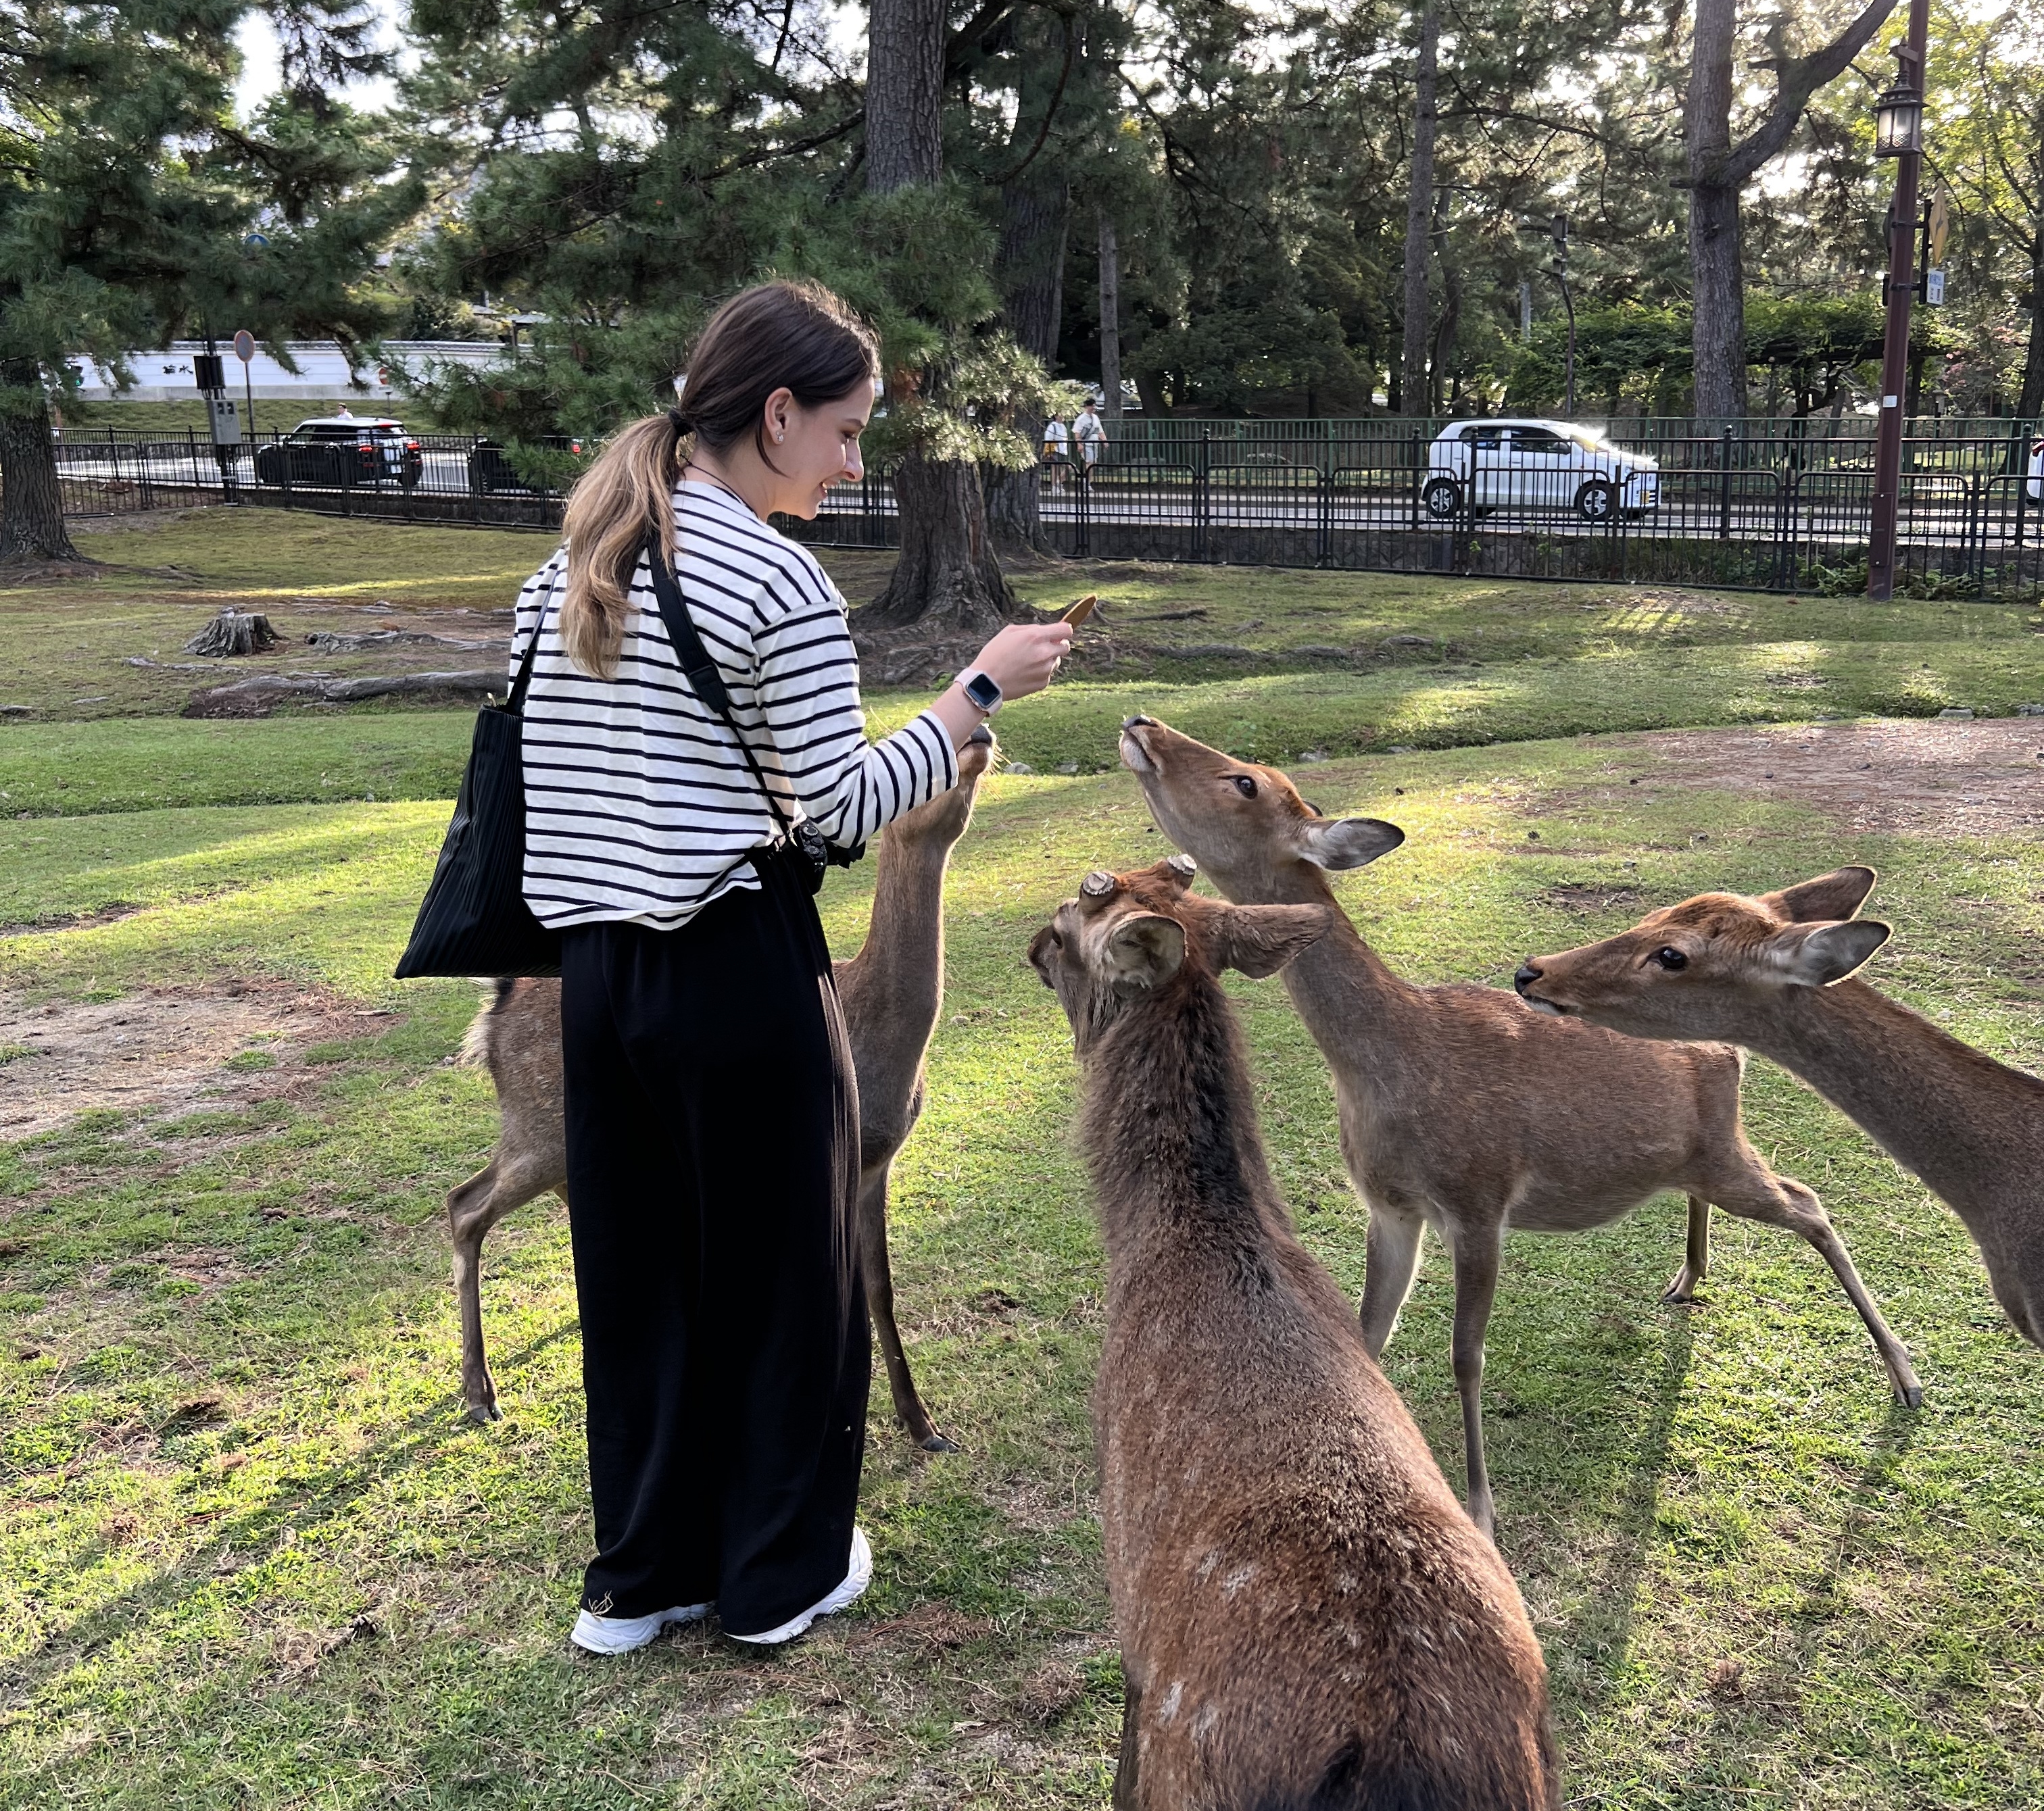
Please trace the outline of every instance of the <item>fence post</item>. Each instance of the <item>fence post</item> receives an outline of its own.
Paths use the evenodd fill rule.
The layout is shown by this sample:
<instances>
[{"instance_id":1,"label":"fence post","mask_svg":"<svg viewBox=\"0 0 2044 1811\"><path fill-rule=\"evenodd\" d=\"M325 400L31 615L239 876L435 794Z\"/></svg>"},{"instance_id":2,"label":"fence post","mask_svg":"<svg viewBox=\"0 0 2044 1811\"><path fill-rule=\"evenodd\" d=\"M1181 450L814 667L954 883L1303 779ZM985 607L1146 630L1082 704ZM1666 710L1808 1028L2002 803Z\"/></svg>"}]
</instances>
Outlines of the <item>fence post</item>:
<instances>
[{"instance_id":1,"label":"fence post","mask_svg":"<svg viewBox=\"0 0 2044 1811\"><path fill-rule=\"evenodd\" d=\"M1408 435L1408 456L1407 464L1410 474L1409 500L1409 531L1416 535L1421 527L1420 518L1426 468L1422 439L1416 429Z\"/></svg>"},{"instance_id":2,"label":"fence post","mask_svg":"<svg viewBox=\"0 0 2044 1811\"><path fill-rule=\"evenodd\" d=\"M1210 467L1212 430L1203 428L1200 443L1200 454L1193 478L1193 558L1203 562L1207 557L1207 531L1210 501Z\"/></svg>"},{"instance_id":3,"label":"fence post","mask_svg":"<svg viewBox=\"0 0 2044 1811\"><path fill-rule=\"evenodd\" d=\"M1076 554L1081 557L1089 556L1090 551L1089 535L1091 482L1082 457L1074 463L1073 474L1075 524L1074 545Z\"/></svg>"},{"instance_id":4,"label":"fence post","mask_svg":"<svg viewBox=\"0 0 2044 1811\"><path fill-rule=\"evenodd\" d=\"M1728 424L1723 428L1720 450L1721 478L1720 516L1718 539L1728 541L1731 537L1731 523L1732 497L1731 459L1735 429Z\"/></svg>"}]
</instances>

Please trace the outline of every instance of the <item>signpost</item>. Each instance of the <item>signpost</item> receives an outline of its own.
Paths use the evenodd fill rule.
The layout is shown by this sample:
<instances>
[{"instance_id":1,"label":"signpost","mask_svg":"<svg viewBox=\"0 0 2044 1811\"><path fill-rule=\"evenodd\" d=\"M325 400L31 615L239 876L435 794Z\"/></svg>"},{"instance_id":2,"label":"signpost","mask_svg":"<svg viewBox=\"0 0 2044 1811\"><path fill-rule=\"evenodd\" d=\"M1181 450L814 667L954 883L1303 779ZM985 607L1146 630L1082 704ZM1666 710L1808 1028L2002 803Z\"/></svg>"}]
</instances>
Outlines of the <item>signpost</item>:
<instances>
[{"instance_id":1,"label":"signpost","mask_svg":"<svg viewBox=\"0 0 2044 1811\"><path fill-rule=\"evenodd\" d=\"M255 436L256 430L252 405L252 387L249 370L256 349L253 336L248 330L240 330L235 334L232 343L235 354L244 367L244 397L248 435L252 439Z\"/></svg>"}]
</instances>

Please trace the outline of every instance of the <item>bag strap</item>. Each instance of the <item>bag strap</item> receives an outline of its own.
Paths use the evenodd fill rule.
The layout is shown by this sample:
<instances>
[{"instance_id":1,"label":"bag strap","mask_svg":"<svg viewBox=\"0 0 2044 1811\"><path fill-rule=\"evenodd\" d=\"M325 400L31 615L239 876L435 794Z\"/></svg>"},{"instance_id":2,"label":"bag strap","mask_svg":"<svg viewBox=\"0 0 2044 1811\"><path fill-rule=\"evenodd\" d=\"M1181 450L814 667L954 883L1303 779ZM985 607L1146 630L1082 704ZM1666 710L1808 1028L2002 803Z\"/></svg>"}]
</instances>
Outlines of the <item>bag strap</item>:
<instances>
[{"instance_id":1,"label":"bag strap","mask_svg":"<svg viewBox=\"0 0 2044 1811\"><path fill-rule=\"evenodd\" d=\"M792 823L763 771L751 747L734 720L728 692L720 671L705 647L687 608L674 574L655 533L649 533L644 547L659 610L676 658L690 685L731 733L767 802L784 838L792 835Z\"/></svg>"},{"instance_id":2,"label":"bag strap","mask_svg":"<svg viewBox=\"0 0 2044 1811\"><path fill-rule=\"evenodd\" d=\"M521 714L534 670L536 653L543 634L546 616L546 603L543 601L532 637L521 658L517 673L503 708L513 715Z\"/></svg>"}]
</instances>

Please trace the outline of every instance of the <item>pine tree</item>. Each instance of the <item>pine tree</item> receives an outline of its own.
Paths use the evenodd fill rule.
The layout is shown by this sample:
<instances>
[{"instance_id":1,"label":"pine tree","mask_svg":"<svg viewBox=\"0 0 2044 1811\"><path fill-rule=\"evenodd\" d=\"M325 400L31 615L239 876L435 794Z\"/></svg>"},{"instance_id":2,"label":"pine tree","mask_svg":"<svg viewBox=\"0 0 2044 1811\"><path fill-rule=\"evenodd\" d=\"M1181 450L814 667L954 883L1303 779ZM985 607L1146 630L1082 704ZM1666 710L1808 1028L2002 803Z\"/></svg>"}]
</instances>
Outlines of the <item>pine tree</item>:
<instances>
[{"instance_id":1,"label":"pine tree","mask_svg":"<svg viewBox=\"0 0 2044 1811\"><path fill-rule=\"evenodd\" d=\"M251 9L247 0L121 0L117 5L14 0L0 16L0 77L9 90L0 217L0 562L78 558L63 524L50 428L50 402L75 384L81 357L115 368L133 348L163 344L182 332L248 329L273 342L302 332L355 338L374 328L377 312L355 289L380 241L419 204L417 183L381 182L390 160L375 133L328 96L326 83L371 68L367 15L350 1L292 0L285 12L287 87L250 126L236 125L230 106L236 27ZM247 237L259 222L259 248Z\"/></svg>"}]
</instances>

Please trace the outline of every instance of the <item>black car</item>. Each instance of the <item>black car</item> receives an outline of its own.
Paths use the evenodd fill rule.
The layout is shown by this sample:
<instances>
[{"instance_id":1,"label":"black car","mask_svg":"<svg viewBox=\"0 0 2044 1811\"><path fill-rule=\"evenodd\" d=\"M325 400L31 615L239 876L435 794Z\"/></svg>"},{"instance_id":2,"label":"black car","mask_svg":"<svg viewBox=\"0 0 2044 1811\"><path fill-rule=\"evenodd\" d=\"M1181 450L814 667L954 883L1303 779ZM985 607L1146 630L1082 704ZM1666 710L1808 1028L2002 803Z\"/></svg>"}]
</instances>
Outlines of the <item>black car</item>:
<instances>
[{"instance_id":1,"label":"black car","mask_svg":"<svg viewBox=\"0 0 2044 1811\"><path fill-rule=\"evenodd\" d=\"M551 487L536 487L521 477L507 458L502 443L485 439L476 441L467 457L467 474L471 493L482 497L504 492L524 495L553 494ZM578 437L548 435L536 443L546 450L581 455L584 444Z\"/></svg>"},{"instance_id":2,"label":"black car","mask_svg":"<svg viewBox=\"0 0 2044 1811\"><path fill-rule=\"evenodd\" d=\"M418 485L424 470L419 439L408 434L402 423L390 418L361 418L344 416L302 421L285 439L258 448L254 459L256 482L263 485L325 488L390 484L408 491Z\"/></svg>"}]
</instances>

